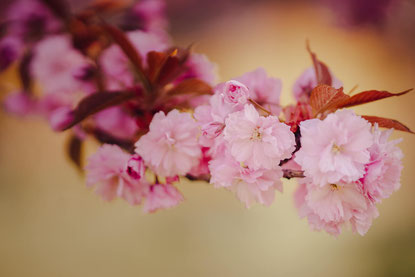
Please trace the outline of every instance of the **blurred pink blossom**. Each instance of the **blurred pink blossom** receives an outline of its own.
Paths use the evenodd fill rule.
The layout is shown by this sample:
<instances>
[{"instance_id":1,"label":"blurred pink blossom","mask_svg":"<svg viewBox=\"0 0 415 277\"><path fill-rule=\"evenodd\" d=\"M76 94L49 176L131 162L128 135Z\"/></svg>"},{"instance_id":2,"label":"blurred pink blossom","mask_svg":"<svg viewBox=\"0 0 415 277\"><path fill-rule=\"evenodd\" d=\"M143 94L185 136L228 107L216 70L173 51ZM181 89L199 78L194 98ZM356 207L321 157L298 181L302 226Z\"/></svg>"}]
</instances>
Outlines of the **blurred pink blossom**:
<instances>
[{"instance_id":1,"label":"blurred pink blossom","mask_svg":"<svg viewBox=\"0 0 415 277\"><path fill-rule=\"evenodd\" d=\"M36 113L38 109L37 101L27 93L25 92L15 92L8 95L7 96L3 104L6 111L12 114L19 116L24 116L31 115Z\"/></svg>"},{"instance_id":2,"label":"blurred pink blossom","mask_svg":"<svg viewBox=\"0 0 415 277\"><path fill-rule=\"evenodd\" d=\"M112 90L128 88L134 86L134 75L128 59L118 45L112 45L103 52L100 58L100 63L107 78L106 81L108 89ZM166 39L154 33L148 33L141 31L131 31L126 34L140 55L145 65L147 53L151 51L163 51L167 49L169 45Z\"/></svg>"},{"instance_id":3,"label":"blurred pink blossom","mask_svg":"<svg viewBox=\"0 0 415 277\"><path fill-rule=\"evenodd\" d=\"M70 36L62 35L56 35L54 36L50 36L37 44L34 50L34 57L31 66L31 70L33 77L39 81L43 87L45 93L73 93L85 90L87 84L75 78L73 73L88 65L88 60L79 52L72 47Z\"/></svg>"},{"instance_id":4,"label":"blurred pink blossom","mask_svg":"<svg viewBox=\"0 0 415 277\"><path fill-rule=\"evenodd\" d=\"M52 111L49 115L49 121L51 128L55 131L61 131L73 121L74 117L73 111L72 108L66 106L62 106Z\"/></svg>"},{"instance_id":5,"label":"blurred pink blossom","mask_svg":"<svg viewBox=\"0 0 415 277\"><path fill-rule=\"evenodd\" d=\"M23 45L20 39L15 36L6 36L0 40L0 72L6 69L14 62L20 57L23 51Z\"/></svg>"},{"instance_id":6,"label":"blurred pink blossom","mask_svg":"<svg viewBox=\"0 0 415 277\"><path fill-rule=\"evenodd\" d=\"M12 3L6 13L6 20L10 22L10 28L9 32L22 38L23 39L28 39L39 38L46 33L56 32L61 28L61 24L52 13L41 1L35 0L17 0Z\"/></svg>"},{"instance_id":7,"label":"blurred pink blossom","mask_svg":"<svg viewBox=\"0 0 415 277\"><path fill-rule=\"evenodd\" d=\"M139 129L134 118L126 113L121 107L111 107L100 112L95 115L94 118L96 126L100 129L115 137L123 139L131 139L136 133Z\"/></svg>"},{"instance_id":8,"label":"blurred pink blossom","mask_svg":"<svg viewBox=\"0 0 415 277\"><path fill-rule=\"evenodd\" d=\"M136 18L135 20L139 22L139 26L142 30L146 31L155 32L164 32L167 28L168 24L167 19L165 13L166 5L165 1L161 0L142 0L133 6L131 12L131 16ZM132 20L131 17L127 19Z\"/></svg>"},{"instance_id":9,"label":"blurred pink blossom","mask_svg":"<svg viewBox=\"0 0 415 277\"><path fill-rule=\"evenodd\" d=\"M293 86L293 94L297 101L307 103L309 99L311 93L314 88L318 85L314 67L310 67L305 70L295 82ZM339 88L343 86L342 82L339 80L331 73L332 83L332 87L337 88Z\"/></svg>"}]
</instances>

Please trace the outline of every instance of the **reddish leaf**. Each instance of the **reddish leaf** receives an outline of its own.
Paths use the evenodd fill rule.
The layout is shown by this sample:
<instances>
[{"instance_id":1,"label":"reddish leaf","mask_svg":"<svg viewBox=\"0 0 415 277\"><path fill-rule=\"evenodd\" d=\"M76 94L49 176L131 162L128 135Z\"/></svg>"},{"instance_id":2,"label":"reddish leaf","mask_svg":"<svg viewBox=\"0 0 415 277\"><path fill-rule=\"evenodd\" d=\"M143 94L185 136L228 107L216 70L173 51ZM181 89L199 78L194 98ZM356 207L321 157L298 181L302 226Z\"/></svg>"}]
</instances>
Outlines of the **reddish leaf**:
<instances>
[{"instance_id":1,"label":"reddish leaf","mask_svg":"<svg viewBox=\"0 0 415 277\"><path fill-rule=\"evenodd\" d=\"M133 141L117 138L109 134L104 131L98 129L92 130L92 133L99 142L103 143L112 144L116 144L130 153L134 153L134 141Z\"/></svg>"},{"instance_id":2,"label":"reddish leaf","mask_svg":"<svg viewBox=\"0 0 415 277\"><path fill-rule=\"evenodd\" d=\"M69 158L76 166L79 170L82 170L82 140L80 140L77 136L73 135L72 135L69 140L67 144L67 153Z\"/></svg>"},{"instance_id":3,"label":"reddish leaf","mask_svg":"<svg viewBox=\"0 0 415 277\"><path fill-rule=\"evenodd\" d=\"M330 72L328 68L324 63L317 59L317 57L315 53L311 51L310 47L308 42L306 43L307 50L311 56L314 68L316 75L317 83L319 84L332 85L332 78Z\"/></svg>"},{"instance_id":4,"label":"reddish leaf","mask_svg":"<svg viewBox=\"0 0 415 277\"><path fill-rule=\"evenodd\" d=\"M148 79L153 83L158 77L161 69L164 65L169 55L163 52L150 51L147 55L147 62L148 66L146 71Z\"/></svg>"},{"instance_id":5,"label":"reddish leaf","mask_svg":"<svg viewBox=\"0 0 415 277\"><path fill-rule=\"evenodd\" d=\"M385 91L372 90L366 91L361 92L353 96L352 96L343 103L341 103L338 107L338 108L342 108L354 106L371 102L379 100L390 97L403 95L411 91L413 89L411 89L398 93L392 93Z\"/></svg>"},{"instance_id":6,"label":"reddish leaf","mask_svg":"<svg viewBox=\"0 0 415 277\"><path fill-rule=\"evenodd\" d=\"M94 114L109 107L113 106L118 105L132 98L136 95L132 92L99 92L90 95L81 100L77 107L73 110L73 119L68 125L63 128L63 130L67 130L80 122L89 116Z\"/></svg>"},{"instance_id":7,"label":"reddish leaf","mask_svg":"<svg viewBox=\"0 0 415 277\"><path fill-rule=\"evenodd\" d=\"M70 11L69 4L64 0L42 0L42 1L57 17L62 19L64 20L68 20L70 17Z\"/></svg>"},{"instance_id":8,"label":"reddish leaf","mask_svg":"<svg viewBox=\"0 0 415 277\"><path fill-rule=\"evenodd\" d=\"M351 97L343 93L343 88L337 89L327 85L323 85L319 85L315 88L313 90L310 97L310 104L313 110L313 114L315 115L329 111L336 110L340 102L341 104Z\"/></svg>"},{"instance_id":9,"label":"reddish leaf","mask_svg":"<svg viewBox=\"0 0 415 277\"><path fill-rule=\"evenodd\" d=\"M392 128L396 130L403 131L411 133L415 133L412 131L408 128L408 127L396 120L385 118L375 116L371 116L363 115L361 116L372 124L378 123L379 127L387 128L391 129Z\"/></svg>"},{"instance_id":10,"label":"reddish leaf","mask_svg":"<svg viewBox=\"0 0 415 277\"><path fill-rule=\"evenodd\" d=\"M171 82L182 74L188 69L185 64L189 55L189 49L173 49L161 68L157 78L155 82L160 85L163 86Z\"/></svg>"},{"instance_id":11,"label":"reddish leaf","mask_svg":"<svg viewBox=\"0 0 415 277\"><path fill-rule=\"evenodd\" d=\"M191 79L188 79L183 81L170 90L169 89L168 94L172 96L188 94L194 94L199 95L208 94L212 94L212 87L208 84L205 82L195 78Z\"/></svg>"},{"instance_id":12,"label":"reddish leaf","mask_svg":"<svg viewBox=\"0 0 415 277\"><path fill-rule=\"evenodd\" d=\"M107 32L117 45L121 48L124 53L128 58L134 67L136 72L144 87L147 92L151 92L152 90L151 86L147 78L144 73L143 69L142 60L140 55L137 50L133 45L128 38L122 31L115 27L107 24L103 24L102 27Z\"/></svg>"}]
</instances>

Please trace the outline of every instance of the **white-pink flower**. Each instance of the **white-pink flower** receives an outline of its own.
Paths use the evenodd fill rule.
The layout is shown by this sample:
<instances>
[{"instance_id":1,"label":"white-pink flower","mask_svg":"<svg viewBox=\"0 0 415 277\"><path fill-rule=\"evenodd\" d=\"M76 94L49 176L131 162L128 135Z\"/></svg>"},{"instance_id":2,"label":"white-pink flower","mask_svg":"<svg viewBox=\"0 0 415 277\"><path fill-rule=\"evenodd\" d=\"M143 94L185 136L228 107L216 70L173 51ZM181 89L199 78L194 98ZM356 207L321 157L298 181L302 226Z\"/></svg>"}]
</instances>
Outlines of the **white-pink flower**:
<instances>
[{"instance_id":1,"label":"white-pink flower","mask_svg":"<svg viewBox=\"0 0 415 277\"><path fill-rule=\"evenodd\" d=\"M259 68L251 72L246 73L241 76L235 79L247 86L250 92L250 97L265 108L270 110L274 115L278 116L281 110L280 105L280 96L282 87L282 83L280 79L269 77L268 76L264 68Z\"/></svg>"},{"instance_id":2,"label":"white-pink flower","mask_svg":"<svg viewBox=\"0 0 415 277\"><path fill-rule=\"evenodd\" d=\"M173 185L168 183L166 184L161 184L157 183L152 185L147 188L145 205L144 203L143 208L144 213L151 213L156 211L160 209L167 209L176 206L184 200L182 195Z\"/></svg>"},{"instance_id":3,"label":"white-pink flower","mask_svg":"<svg viewBox=\"0 0 415 277\"><path fill-rule=\"evenodd\" d=\"M280 179L283 175L281 168L275 168L271 170L265 169L259 169L255 170L245 166L243 166L238 162L228 155L224 155L209 162L209 167L211 174L211 178L210 183L217 187L224 187L234 192L240 201L244 203L247 208L251 207L256 202L267 206L271 205L275 197L275 190L282 192L282 183Z\"/></svg>"},{"instance_id":4,"label":"white-pink flower","mask_svg":"<svg viewBox=\"0 0 415 277\"><path fill-rule=\"evenodd\" d=\"M370 160L366 167L366 172L364 176L361 180L363 190L372 201L379 202L383 199L387 198L394 192L400 188L400 180L401 172L403 168L401 160L403 156L402 152L396 145L402 140L397 140L387 141L393 130L379 131L377 124L373 130L374 144L369 148L370 156Z\"/></svg>"},{"instance_id":5,"label":"white-pink flower","mask_svg":"<svg viewBox=\"0 0 415 277\"><path fill-rule=\"evenodd\" d=\"M140 204L143 196L148 185L145 181L146 180L131 178L127 172L127 164L130 158L129 154L125 153L122 149L115 145L104 144L96 153L89 157L89 161L86 167L86 176L87 186L90 187L96 185L96 193L100 195L105 201L110 201L117 197L123 198L132 205Z\"/></svg>"},{"instance_id":6,"label":"white-pink flower","mask_svg":"<svg viewBox=\"0 0 415 277\"><path fill-rule=\"evenodd\" d=\"M40 83L46 93L52 93L56 92L61 93L73 93L81 91L85 88L86 84L85 83L74 78L73 73L88 65L88 62L82 54L73 48L70 37L65 35L54 35L48 37L37 44L34 49L34 57L31 66L31 71L33 75Z\"/></svg>"},{"instance_id":7,"label":"white-pink flower","mask_svg":"<svg viewBox=\"0 0 415 277\"><path fill-rule=\"evenodd\" d=\"M328 115L324 120L314 119L304 121L300 123L301 139L301 148L296 154L295 161L300 164L305 173L305 175L313 179L313 183L323 186L329 183L337 183L341 181L348 183L356 181L365 175L365 164L369 163L370 155L368 149L373 143L373 138L370 131L371 125L366 120L349 110L339 110L334 113Z\"/></svg>"},{"instance_id":8,"label":"white-pink flower","mask_svg":"<svg viewBox=\"0 0 415 277\"><path fill-rule=\"evenodd\" d=\"M247 103L243 111L236 112L229 115L226 121L226 126L224 130L224 137L228 144L232 156L238 161L255 170L261 168L270 169L278 167L280 161L290 157L295 148L295 138L288 125L280 122L277 116L267 116L269 117L260 116L256 109L251 105Z\"/></svg>"},{"instance_id":9,"label":"white-pink flower","mask_svg":"<svg viewBox=\"0 0 415 277\"><path fill-rule=\"evenodd\" d=\"M154 115L153 119L149 127L149 132L138 140L136 144L136 153L142 156L145 162L157 175L164 176L184 175L189 172L192 168L198 165L201 154L201 147L198 143L198 136L200 131L196 123L189 113L180 112L177 110L172 110L166 115L161 111Z\"/></svg>"},{"instance_id":10,"label":"white-pink flower","mask_svg":"<svg viewBox=\"0 0 415 277\"><path fill-rule=\"evenodd\" d=\"M311 93L314 88L318 85L314 67L310 67L305 70L295 82L293 86L293 94L297 101L302 102L308 102ZM330 72L332 80L332 87L337 88L337 89L343 86L342 82L339 80Z\"/></svg>"},{"instance_id":11,"label":"white-pink flower","mask_svg":"<svg viewBox=\"0 0 415 277\"><path fill-rule=\"evenodd\" d=\"M308 193L306 197L306 200L311 210L321 218L324 222L340 222L349 220L352 216L354 210L366 210L366 200L363 194L355 183L348 184L329 184L322 186L311 184L308 187Z\"/></svg>"},{"instance_id":12,"label":"white-pink flower","mask_svg":"<svg viewBox=\"0 0 415 277\"><path fill-rule=\"evenodd\" d=\"M364 194L357 183L350 183L328 184L322 187L311 183L311 179L307 178L299 181L299 186L294 196L295 203L299 213L300 217L307 217L309 223L312 229L320 231L324 230L330 234L335 235L340 234L342 227L347 224L351 225L353 231L363 235L367 232L371 225L374 218L378 217L378 212L376 207Z\"/></svg>"}]
</instances>

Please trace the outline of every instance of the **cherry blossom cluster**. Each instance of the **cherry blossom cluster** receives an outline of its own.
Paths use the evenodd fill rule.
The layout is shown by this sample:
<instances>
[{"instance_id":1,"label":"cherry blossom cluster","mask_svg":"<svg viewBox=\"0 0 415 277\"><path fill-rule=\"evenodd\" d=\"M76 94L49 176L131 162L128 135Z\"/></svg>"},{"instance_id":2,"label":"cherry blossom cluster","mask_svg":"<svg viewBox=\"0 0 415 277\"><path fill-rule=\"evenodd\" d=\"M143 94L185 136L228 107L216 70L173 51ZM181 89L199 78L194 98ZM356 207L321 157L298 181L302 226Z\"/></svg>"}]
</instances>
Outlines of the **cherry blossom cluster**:
<instances>
[{"instance_id":1,"label":"cherry blossom cluster","mask_svg":"<svg viewBox=\"0 0 415 277\"><path fill-rule=\"evenodd\" d=\"M69 138L67 149L70 160L86 173L86 182L105 202L120 198L132 205L140 205L145 213L171 208L181 203L185 199L177 187L181 179L208 181L213 187L228 189L248 208L255 204L270 206L274 201L276 191L283 192L283 178L298 178L299 186L293 199L301 217L306 217L312 229L325 231L334 235L340 234L343 226L349 225L354 232L364 235L378 215L377 204L399 189L403 155L397 145L401 140L388 140L393 129L411 132L406 126L395 120L375 116L359 115L347 108L390 97L406 94L409 90L398 93L374 90L364 91L351 96L343 92L343 84L307 45L313 65L304 71L293 85L292 93L297 103L285 106L280 103L282 81L268 75L264 69L260 68L219 84L215 65L205 55L194 53L191 48L174 47L168 34L163 2L158 0L144 0L128 7L115 1L98 1L80 11L71 11L64 0L19 0L10 5L6 19L6 35L0 40L0 70L13 69L18 72L21 82L20 88L5 97L4 106L8 112L22 116L41 116L47 120L54 131L67 131ZM96 153L87 158L87 164L83 165L83 144L88 139L94 140L100 145ZM109 14L121 19L117 22L108 23L104 17Z\"/></svg>"}]
</instances>

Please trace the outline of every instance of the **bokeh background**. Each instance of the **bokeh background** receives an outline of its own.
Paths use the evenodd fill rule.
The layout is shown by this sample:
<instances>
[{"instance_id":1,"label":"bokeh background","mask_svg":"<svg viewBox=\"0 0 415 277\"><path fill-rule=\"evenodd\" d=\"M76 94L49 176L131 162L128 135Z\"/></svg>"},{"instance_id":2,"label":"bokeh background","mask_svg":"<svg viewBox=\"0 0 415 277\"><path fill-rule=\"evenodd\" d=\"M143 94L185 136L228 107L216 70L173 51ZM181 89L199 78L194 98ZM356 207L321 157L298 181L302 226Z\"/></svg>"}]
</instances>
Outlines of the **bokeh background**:
<instances>
[{"instance_id":1,"label":"bokeh background","mask_svg":"<svg viewBox=\"0 0 415 277\"><path fill-rule=\"evenodd\" d=\"M277 194L275 203L269 208L256 206L247 211L229 191L215 188L204 182L184 182L179 185L187 201L175 209L144 216L139 208L130 206L124 201L104 202L85 186L83 178L68 161L64 154L67 133L53 133L45 123L37 119L19 119L8 115L1 111L0 117L0 276L247 276L415 276L415 153L415 135L394 132L393 138L403 137L403 141L400 145L405 155L401 189L379 205L380 217L375 220L372 227L364 238L347 231L337 238L310 230L306 221L298 218L292 198L296 185L295 181L284 181L284 194ZM283 82L282 104L292 103L291 87L295 79L311 62L305 48L306 39L310 40L312 48L344 84L346 92L357 84L361 90L374 88L392 91L401 91L415 86L415 67L414 34L415 2L401 0L398 7L390 11L385 20L364 24L341 20L342 10L330 8L325 1L234 1L175 0L167 2L172 34L176 44L184 46L196 42L196 50L206 54L218 64L221 82L261 66L273 76L281 78ZM394 118L415 129L415 92L400 98L390 99L356 108L356 112ZM1 87L13 87L15 75L13 69L0 76ZM92 153L96 146L90 143L87 152Z\"/></svg>"}]
</instances>

